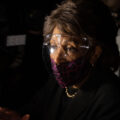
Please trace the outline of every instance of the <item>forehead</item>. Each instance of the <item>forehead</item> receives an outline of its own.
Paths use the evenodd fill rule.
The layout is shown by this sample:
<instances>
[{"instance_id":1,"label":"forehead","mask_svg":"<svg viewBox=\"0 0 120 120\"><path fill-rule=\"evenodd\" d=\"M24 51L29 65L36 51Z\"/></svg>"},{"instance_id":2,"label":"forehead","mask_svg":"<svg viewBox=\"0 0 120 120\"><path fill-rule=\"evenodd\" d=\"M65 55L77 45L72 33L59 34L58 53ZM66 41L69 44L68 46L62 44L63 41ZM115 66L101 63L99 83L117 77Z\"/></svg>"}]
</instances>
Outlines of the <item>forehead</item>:
<instances>
[{"instance_id":1,"label":"forehead","mask_svg":"<svg viewBox=\"0 0 120 120\"><path fill-rule=\"evenodd\" d=\"M65 44L63 43L68 44L76 44L78 47L78 45L91 46L94 44L94 39L86 34L86 33L78 35L80 36L78 37L79 36L74 36L66 35L57 27L56 26L53 30L51 38L49 39L50 41L50 43L58 43L56 44L61 43ZM55 36L57 35L60 37L54 37L55 34Z\"/></svg>"},{"instance_id":2,"label":"forehead","mask_svg":"<svg viewBox=\"0 0 120 120\"><path fill-rule=\"evenodd\" d=\"M75 43L79 41L76 41L76 39L69 39L69 36L68 35L64 35L63 32L57 27L55 27L52 34L53 34L52 39L50 40L51 42ZM61 36L61 35L63 35ZM62 38L62 39L61 39ZM62 41L61 41L62 40Z\"/></svg>"},{"instance_id":3,"label":"forehead","mask_svg":"<svg viewBox=\"0 0 120 120\"><path fill-rule=\"evenodd\" d=\"M53 33L51 34L62 34L62 32L57 26L53 29Z\"/></svg>"}]
</instances>

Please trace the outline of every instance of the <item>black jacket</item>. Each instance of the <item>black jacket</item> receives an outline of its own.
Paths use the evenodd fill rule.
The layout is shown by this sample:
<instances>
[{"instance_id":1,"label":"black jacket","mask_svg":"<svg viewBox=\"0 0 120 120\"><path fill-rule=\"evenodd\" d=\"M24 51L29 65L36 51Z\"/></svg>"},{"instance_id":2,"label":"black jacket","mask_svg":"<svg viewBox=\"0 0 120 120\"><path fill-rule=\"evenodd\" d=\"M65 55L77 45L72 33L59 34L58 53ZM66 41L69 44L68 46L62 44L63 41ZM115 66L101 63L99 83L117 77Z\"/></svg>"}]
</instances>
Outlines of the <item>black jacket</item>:
<instances>
[{"instance_id":1,"label":"black jacket","mask_svg":"<svg viewBox=\"0 0 120 120\"><path fill-rule=\"evenodd\" d=\"M27 109L23 109L24 113L30 113L31 115L31 119L34 120L120 120L120 80L110 71L106 72L102 70L97 70L91 78L84 84L80 90L79 94L76 97L72 98L67 98L64 88L60 88L56 81L51 79L48 82L44 88L38 93L37 97L35 97L33 102L27 106Z\"/></svg>"}]
</instances>

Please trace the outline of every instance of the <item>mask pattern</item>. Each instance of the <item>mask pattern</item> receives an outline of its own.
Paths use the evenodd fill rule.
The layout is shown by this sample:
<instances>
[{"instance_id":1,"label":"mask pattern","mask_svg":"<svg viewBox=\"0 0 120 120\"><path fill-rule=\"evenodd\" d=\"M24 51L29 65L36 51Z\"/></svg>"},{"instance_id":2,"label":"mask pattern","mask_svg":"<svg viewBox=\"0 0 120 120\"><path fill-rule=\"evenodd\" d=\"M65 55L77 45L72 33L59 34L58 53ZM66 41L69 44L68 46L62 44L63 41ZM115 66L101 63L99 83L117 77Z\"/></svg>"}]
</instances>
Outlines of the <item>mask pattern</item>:
<instances>
[{"instance_id":1,"label":"mask pattern","mask_svg":"<svg viewBox=\"0 0 120 120\"><path fill-rule=\"evenodd\" d=\"M60 86L63 88L66 88L64 87L74 85L76 84L83 80L83 79L85 76L86 75L87 75L90 65L88 61L88 60L85 59L85 57L82 57L78 59L73 61L69 62L62 63L59 65L56 64L52 58L51 61L51 62L53 73L55 77L55 78Z\"/></svg>"}]
</instances>

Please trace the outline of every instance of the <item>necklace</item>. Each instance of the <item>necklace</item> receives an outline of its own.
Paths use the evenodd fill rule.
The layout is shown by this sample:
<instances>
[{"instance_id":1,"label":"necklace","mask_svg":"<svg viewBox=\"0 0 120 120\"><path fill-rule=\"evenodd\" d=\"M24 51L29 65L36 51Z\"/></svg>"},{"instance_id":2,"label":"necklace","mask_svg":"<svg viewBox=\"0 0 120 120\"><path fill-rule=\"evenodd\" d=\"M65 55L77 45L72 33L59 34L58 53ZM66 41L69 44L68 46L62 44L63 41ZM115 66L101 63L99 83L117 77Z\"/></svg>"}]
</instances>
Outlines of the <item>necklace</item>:
<instances>
[{"instance_id":1,"label":"necklace","mask_svg":"<svg viewBox=\"0 0 120 120\"><path fill-rule=\"evenodd\" d=\"M72 98L73 98L79 93L80 89L76 89L77 91L73 93L69 93L68 87L65 87L65 92L67 96L67 97Z\"/></svg>"}]
</instances>

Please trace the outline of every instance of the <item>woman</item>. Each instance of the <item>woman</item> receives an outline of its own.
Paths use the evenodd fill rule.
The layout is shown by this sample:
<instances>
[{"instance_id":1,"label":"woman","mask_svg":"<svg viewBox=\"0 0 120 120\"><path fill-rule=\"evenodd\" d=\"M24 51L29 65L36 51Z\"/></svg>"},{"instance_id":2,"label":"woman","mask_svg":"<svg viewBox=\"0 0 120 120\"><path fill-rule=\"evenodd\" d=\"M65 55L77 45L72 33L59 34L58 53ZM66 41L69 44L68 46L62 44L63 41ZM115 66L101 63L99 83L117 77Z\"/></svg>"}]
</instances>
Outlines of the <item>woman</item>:
<instances>
[{"instance_id":1,"label":"woman","mask_svg":"<svg viewBox=\"0 0 120 120\"><path fill-rule=\"evenodd\" d=\"M32 105L32 110L30 105L28 109L32 119L34 120L40 118L40 120L111 120L109 119L120 120L120 88L119 90L120 80L114 75L114 71L118 70L119 62L119 54L115 40L117 30L114 21L111 16L109 10L100 2L92 0L79 0L74 2L72 1L67 1L58 6L56 10L53 10L51 14L48 16L46 18L44 26L44 33L43 54L46 60L46 62L52 76L48 82L43 88L36 98Z\"/></svg>"}]
</instances>

